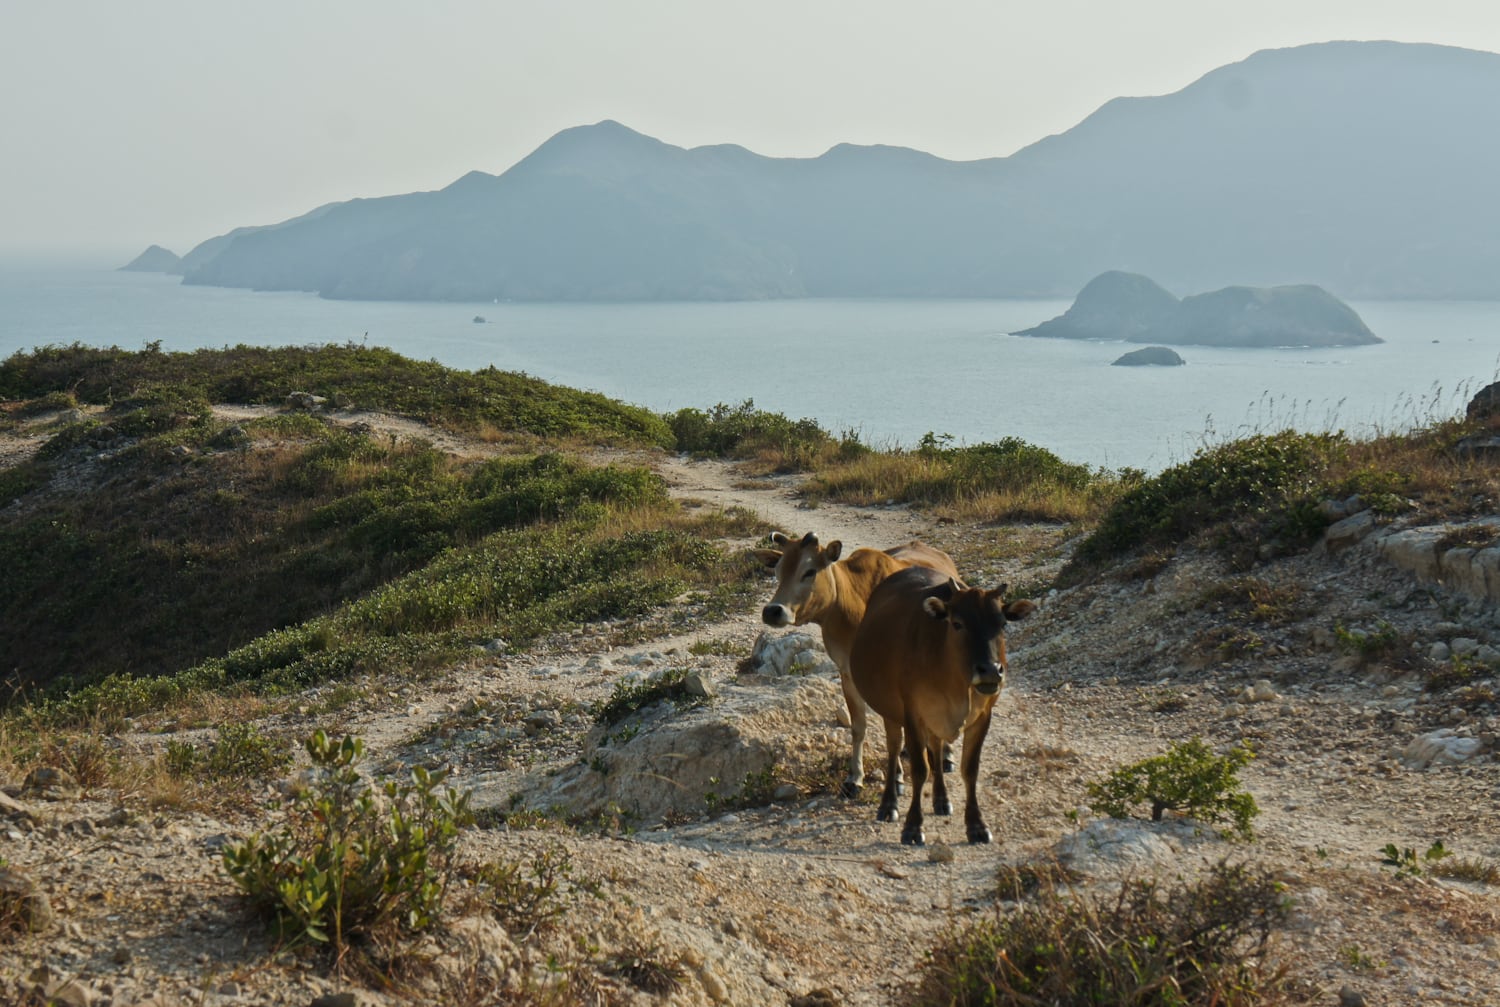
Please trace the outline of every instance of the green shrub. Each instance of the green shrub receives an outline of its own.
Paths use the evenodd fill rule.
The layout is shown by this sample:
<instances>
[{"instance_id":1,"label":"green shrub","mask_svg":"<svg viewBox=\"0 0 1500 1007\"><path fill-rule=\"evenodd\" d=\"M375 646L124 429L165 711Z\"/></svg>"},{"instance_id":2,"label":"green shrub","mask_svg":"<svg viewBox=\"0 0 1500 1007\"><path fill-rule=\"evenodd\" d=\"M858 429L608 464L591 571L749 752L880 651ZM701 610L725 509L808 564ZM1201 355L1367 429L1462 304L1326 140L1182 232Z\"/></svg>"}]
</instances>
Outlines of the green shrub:
<instances>
[{"instance_id":1,"label":"green shrub","mask_svg":"<svg viewBox=\"0 0 1500 1007\"><path fill-rule=\"evenodd\" d=\"M670 669L642 681L633 682L625 681L617 682L609 698L594 707L593 716L596 723L609 728L640 710L657 703L669 701L679 707L695 705L702 702L701 698L689 693L684 683L688 673L688 669Z\"/></svg>"},{"instance_id":2,"label":"green shrub","mask_svg":"<svg viewBox=\"0 0 1500 1007\"><path fill-rule=\"evenodd\" d=\"M168 741L165 758L168 770L179 776L200 776L217 779L271 778L285 771L292 762L289 743L284 739L263 733L255 723L231 723L219 727L217 737L204 753L189 742Z\"/></svg>"},{"instance_id":3,"label":"green shrub","mask_svg":"<svg viewBox=\"0 0 1500 1007\"><path fill-rule=\"evenodd\" d=\"M398 929L418 932L437 921L454 871L451 860L459 829L471 822L467 795L444 787L445 774L414 767L409 785L389 781L377 791L354 767L364 751L362 743L352 736L333 743L320 729L305 743L317 777L307 788L293 797L285 822L278 831L259 833L225 847L222 866L255 907L271 920L278 937L297 943L326 943L340 958L352 942L376 938Z\"/></svg>"},{"instance_id":4,"label":"green shrub","mask_svg":"<svg viewBox=\"0 0 1500 1007\"><path fill-rule=\"evenodd\" d=\"M749 398L735 407L720 403L707 411L686 407L665 418L675 438L678 450L705 456L747 458L763 452L777 453L787 468L806 468L825 453L848 455L861 449L856 437L848 435L838 442L812 419L791 420L782 414L758 410Z\"/></svg>"},{"instance_id":5,"label":"green shrub","mask_svg":"<svg viewBox=\"0 0 1500 1007\"><path fill-rule=\"evenodd\" d=\"M1043 876L1034 899L1011 911L998 904L994 916L950 933L934 951L910 1003L916 1007L991 1007L995 1005L1046 1005L1056 1007L1232 1007L1285 1002L1286 973L1266 960L1269 935L1287 918L1288 906L1280 885L1267 873L1221 862L1199 881L1166 888L1153 881L1128 882L1113 897L1070 893Z\"/></svg>"},{"instance_id":6,"label":"green shrub","mask_svg":"<svg viewBox=\"0 0 1500 1007\"><path fill-rule=\"evenodd\" d=\"M1328 523L1313 504L1330 464L1343 454L1347 444L1342 434L1307 434L1285 431L1274 434L1253 436L1201 451L1191 461L1168 469L1130 489L1111 506L1095 530L1078 546L1077 558L1087 563L1109 559L1139 546L1175 542L1232 519L1245 518L1265 522L1269 537L1279 533L1302 542Z\"/></svg>"},{"instance_id":7,"label":"green shrub","mask_svg":"<svg viewBox=\"0 0 1500 1007\"><path fill-rule=\"evenodd\" d=\"M1170 747L1166 753L1115 770L1105 779L1088 785L1090 805L1114 818L1130 818L1134 808L1144 802L1150 809L1151 820L1158 822L1169 808L1210 824L1227 823L1226 833L1248 840L1254 837L1251 822L1259 810L1252 796L1240 789L1237 773L1254 755L1247 747L1235 747L1222 757L1216 755L1197 737Z\"/></svg>"},{"instance_id":8,"label":"green shrub","mask_svg":"<svg viewBox=\"0 0 1500 1007\"><path fill-rule=\"evenodd\" d=\"M127 437L143 437L169 432L185 426L202 425L210 419L212 412L210 405L200 392L169 385L146 388L115 402L108 414L108 422L119 435Z\"/></svg>"}]
</instances>

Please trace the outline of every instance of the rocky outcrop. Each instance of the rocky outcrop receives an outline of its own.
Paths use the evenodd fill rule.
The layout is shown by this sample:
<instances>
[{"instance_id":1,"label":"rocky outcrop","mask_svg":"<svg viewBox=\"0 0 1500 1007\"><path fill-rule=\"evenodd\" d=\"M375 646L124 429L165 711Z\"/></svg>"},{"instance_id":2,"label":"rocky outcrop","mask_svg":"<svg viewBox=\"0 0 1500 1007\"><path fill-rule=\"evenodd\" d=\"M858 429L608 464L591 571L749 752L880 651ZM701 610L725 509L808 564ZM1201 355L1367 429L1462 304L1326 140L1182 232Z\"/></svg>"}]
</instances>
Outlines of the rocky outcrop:
<instances>
[{"instance_id":1,"label":"rocky outcrop","mask_svg":"<svg viewBox=\"0 0 1500 1007\"><path fill-rule=\"evenodd\" d=\"M1500 603L1500 544L1451 545L1469 539L1477 542L1500 535L1500 518L1491 518L1468 526L1436 525L1389 531L1371 538L1374 548L1392 564L1411 573L1421 581L1438 584L1476 599Z\"/></svg>"},{"instance_id":2,"label":"rocky outcrop","mask_svg":"<svg viewBox=\"0 0 1500 1007\"><path fill-rule=\"evenodd\" d=\"M1111 366L1182 366L1186 363L1181 356L1169 348L1154 346L1129 352L1114 360Z\"/></svg>"},{"instance_id":3,"label":"rocky outcrop","mask_svg":"<svg viewBox=\"0 0 1500 1007\"><path fill-rule=\"evenodd\" d=\"M579 763L524 790L527 808L591 818L617 807L639 822L655 823L669 813L696 814L735 800L750 780L772 768L796 766L800 747L819 732L835 730L842 701L836 680L823 675L776 678L754 676L750 684L726 683L708 688L715 698L709 703L681 711L668 701L645 708L621 723L596 728L587 739ZM487 798L476 795L476 803L483 805Z\"/></svg>"}]
</instances>

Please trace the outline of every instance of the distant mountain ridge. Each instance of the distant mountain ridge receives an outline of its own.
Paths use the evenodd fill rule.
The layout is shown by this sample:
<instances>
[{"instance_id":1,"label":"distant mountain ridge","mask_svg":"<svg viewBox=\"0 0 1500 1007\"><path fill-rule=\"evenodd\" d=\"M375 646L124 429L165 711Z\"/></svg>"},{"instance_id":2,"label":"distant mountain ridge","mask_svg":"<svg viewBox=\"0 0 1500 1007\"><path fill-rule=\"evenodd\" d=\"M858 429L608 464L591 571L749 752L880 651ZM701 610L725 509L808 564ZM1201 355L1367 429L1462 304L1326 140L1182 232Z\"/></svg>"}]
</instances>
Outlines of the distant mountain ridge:
<instances>
[{"instance_id":1,"label":"distant mountain ridge","mask_svg":"<svg viewBox=\"0 0 1500 1007\"><path fill-rule=\"evenodd\" d=\"M1113 99L1067 132L1045 138L1005 158L956 163L900 147L837 145L817 158L770 158L731 144L681 149L609 121L562 131L500 176L473 171L440 190L331 204L274 226L242 228L199 245L181 260L186 283L317 292L329 298L447 300L674 300L852 297L1066 296L1106 269L1143 273L1176 290L1314 283L1347 298L1500 298L1500 122L1500 55L1448 47L1388 42L1332 42L1253 54L1165 97Z\"/></svg>"}]
</instances>

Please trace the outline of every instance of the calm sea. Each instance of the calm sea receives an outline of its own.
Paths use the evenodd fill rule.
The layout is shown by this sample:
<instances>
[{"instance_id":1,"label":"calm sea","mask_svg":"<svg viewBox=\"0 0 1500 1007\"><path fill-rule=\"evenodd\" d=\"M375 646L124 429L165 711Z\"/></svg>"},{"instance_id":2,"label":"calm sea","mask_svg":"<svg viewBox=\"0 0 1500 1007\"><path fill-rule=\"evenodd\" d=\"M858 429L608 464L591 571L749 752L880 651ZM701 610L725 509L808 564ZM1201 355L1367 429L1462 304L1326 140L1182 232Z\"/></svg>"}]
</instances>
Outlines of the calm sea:
<instances>
[{"instance_id":1,"label":"calm sea","mask_svg":"<svg viewBox=\"0 0 1500 1007\"><path fill-rule=\"evenodd\" d=\"M753 400L758 407L816 420L836 433L851 429L876 446L912 445L928 431L970 444L1012 435L1050 449L1067 460L1114 468L1131 465L1153 471L1189 458L1200 446L1249 432L1282 429L1396 430L1459 411L1471 393L1500 374L1500 302L1363 302L1354 306L1385 344L1361 348L1263 350L1182 348L1183 368L1110 367L1131 346L1018 338L1007 334L1061 313L1066 301L918 301L826 300L715 304L456 304L325 301L312 295L185 287L174 277L101 271L11 268L0 272L0 356L42 345L78 342L135 349L157 339L165 349L363 341L468 370L492 364L663 411Z\"/></svg>"}]
</instances>

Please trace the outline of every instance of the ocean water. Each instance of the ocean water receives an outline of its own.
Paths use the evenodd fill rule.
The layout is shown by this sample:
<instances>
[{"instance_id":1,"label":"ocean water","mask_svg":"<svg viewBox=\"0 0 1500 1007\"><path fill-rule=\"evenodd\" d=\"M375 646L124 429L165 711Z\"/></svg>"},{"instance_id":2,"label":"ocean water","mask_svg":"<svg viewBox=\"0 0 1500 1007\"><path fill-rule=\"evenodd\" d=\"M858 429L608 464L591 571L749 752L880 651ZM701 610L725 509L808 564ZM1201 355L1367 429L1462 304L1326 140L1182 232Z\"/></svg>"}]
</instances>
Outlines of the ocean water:
<instances>
[{"instance_id":1,"label":"ocean water","mask_svg":"<svg viewBox=\"0 0 1500 1007\"><path fill-rule=\"evenodd\" d=\"M176 277L64 268L0 270L0 357L42 345L78 342L136 349L159 339L164 349L363 342L468 370L492 365L664 411L751 400L761 408L814 419L834 432L854 431L876 446L914 445L927 431L970 444L1012 435L1050 449L1066 460L1111 468L1130 466L1155 471L1187 459L1203 445L1257 431L1343 429L1353 433L1405 429L1460 411L1470 394L1500 375L1500 302L1361 302L1353 305L1385 344L1339 349L1178 349L1187 367L1115 368L1109 364L1133 345L1020 338L1008 334L1063 312L1067 301L961 300L827 300L697 304L480 304L326 301L312 295L181 286Z\"/></svg>"}]
</instances>

